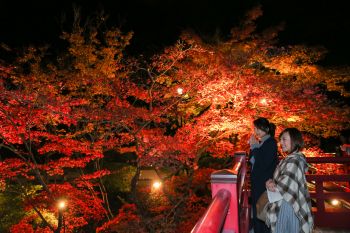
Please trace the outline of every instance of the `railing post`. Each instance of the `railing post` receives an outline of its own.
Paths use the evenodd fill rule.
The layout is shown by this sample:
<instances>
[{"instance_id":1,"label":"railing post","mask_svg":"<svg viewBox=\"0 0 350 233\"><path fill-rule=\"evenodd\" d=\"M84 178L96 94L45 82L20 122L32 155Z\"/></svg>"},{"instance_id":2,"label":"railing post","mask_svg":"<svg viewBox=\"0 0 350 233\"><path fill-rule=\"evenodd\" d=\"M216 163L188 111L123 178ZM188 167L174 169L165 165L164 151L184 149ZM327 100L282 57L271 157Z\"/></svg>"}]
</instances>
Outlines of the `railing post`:
<instances>
[{"instance_id":1,"label":"railing post","mask_svg":"<svg viewBox=\"0 0 350 233\"><path fill-rule=\"evenodd\" d=\"M231 193L230 198L230 204L228 212L225 221L224 225L221 232L224 233L239 233L238 205L237 186L237 174L232 170L225 169L221 170L211 173L211 183L212 197L214 198L217 193L222 189L228 190Z\"/></svg>"},{"instance_id":2,"label":"railing post","mask_svg":"<svg viewBox=\"0 0 350 233\"><path fill-rule=\"evenodd\" d=\"M221 232L222 227L224 223L229 207L230 197L231 195L229 191L225 189L220 189L217 193L212 201L210 205L204 214L201 218L196 224L194 228L192 229L191 233L217 233Z\"/></svg>"}]
</instances>

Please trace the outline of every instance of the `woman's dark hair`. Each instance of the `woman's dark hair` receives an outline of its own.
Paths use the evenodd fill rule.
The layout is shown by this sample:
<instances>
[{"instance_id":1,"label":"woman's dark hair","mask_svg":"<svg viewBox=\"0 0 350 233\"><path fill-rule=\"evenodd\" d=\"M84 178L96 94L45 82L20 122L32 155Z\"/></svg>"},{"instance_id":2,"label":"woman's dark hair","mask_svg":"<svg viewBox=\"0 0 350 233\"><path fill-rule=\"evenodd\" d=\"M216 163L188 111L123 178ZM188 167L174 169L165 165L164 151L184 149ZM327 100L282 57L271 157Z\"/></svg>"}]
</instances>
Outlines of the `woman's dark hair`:
<instances>
[{"instance_id":1,"label":"woman's dark hair","mask_svg":"<svg viewBox=\"0 0 350 233\"><path fill-rule=\"evenodd\" d=\"M293 152L299 151L303 148L304 144L304 139L303 141L302 133L296 128L285 128L281 133L279 137L280 140L281 138L284 133L288 133L290 137L291 141L291 149L290 153Z\"/></svg>"},{"instance_id":2,"label":"woman's dark hair","mask_svg":"<svg viewBox=\"0 0 350 233\"><path fill-rule=\"evenodd\" d=\"M254 126L259 129L270 135L272 137L276 136L275 135L275 131L276 127L275 124L269 122L266 118L261 117L253 121Z\"/></svg>"}]
</instances>

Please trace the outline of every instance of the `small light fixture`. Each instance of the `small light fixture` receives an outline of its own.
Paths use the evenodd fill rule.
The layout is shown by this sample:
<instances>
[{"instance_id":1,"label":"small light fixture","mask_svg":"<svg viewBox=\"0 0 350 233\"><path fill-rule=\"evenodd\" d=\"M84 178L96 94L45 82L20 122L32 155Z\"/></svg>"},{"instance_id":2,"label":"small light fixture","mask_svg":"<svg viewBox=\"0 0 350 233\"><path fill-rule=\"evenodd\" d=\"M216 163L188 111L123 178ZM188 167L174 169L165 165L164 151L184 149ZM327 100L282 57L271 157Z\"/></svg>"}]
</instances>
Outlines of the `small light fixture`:
<instances>
[{"instance_id":1,"label":"small light fixture","mask_svg":"<svg viewBox=\"0 0 350 233\"><path fill-rule=\"evenodd\" d=\"M184 94L183 93L183 88L179 87L178 89L177 87L177 93L180 95Z\"/></svg>"},{"instance_id":2,"label":"small light fixture","mask_svg":"<svg viewBox=\"0 0 350 233\"><path fill-rule=\"evenodd\" d=\"M332 201L331 199L331 204L334 206L338 206L340 203L341 202L337 199L333 199Z\"/></svg>"},{"instance_id":3,"label":"small light fixture","mask_svg":"<svg viewBox=\"0 0 350 233\"><path fill-rule=\"evenodd\" d=\"M155 189L159 189L161 186L161 182L157 181L153 182L152 188L153 187Z\"/></svg>"},{"instance_id":4,"label":"small light fixture","mask_svg":"<svg viewBox=\"0 0 350 233\"><path fill-rule=\"evenodd\" d=\"M66 207L66 202L62 200L58 202L58 207L61 211L62 210Z\"/></svg>"}]
</instances>

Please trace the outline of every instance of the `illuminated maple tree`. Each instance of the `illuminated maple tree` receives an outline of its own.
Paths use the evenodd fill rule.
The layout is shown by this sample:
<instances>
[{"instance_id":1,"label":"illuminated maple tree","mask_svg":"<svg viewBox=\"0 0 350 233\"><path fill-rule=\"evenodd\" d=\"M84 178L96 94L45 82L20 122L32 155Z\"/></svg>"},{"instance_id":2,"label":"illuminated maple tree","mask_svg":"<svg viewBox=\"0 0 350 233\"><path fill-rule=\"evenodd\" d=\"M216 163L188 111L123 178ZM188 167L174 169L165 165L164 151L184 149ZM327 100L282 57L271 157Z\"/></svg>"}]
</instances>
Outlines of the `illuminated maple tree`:
<instances>
[{"instance_id":1,"label":"illuminated maple tree","mask_svg":"<svg viewBox=\"0 0 350 233\"><path fill-rule=\"evenodd\" d=\"M156 55L149 60L142 57L130 59L124 57L124 49L129 43L133 33L122 33L118 28L102 32L95 26L84 30L77 21L72 31L63 33L62 37L68 44L68 50L53 62L47 62L45 54L48 48L29 48L16 65L1 67L0 128L1 146L11 153L0 160L0 189L11 188L10 183L19 183L28 215L10 229L15 233L24 229L28 232L59 232L64 228L68 233L78 229L97 229L101 233L129 227L123 221L130 221L135 229L143 225L145 231L158 227L183 231L190 229L191 221L200 214L200 202L206 204L208 200L198 195L194 190L206 181L211 170L199 168L198 163L201 156L209 154L215 157L231 157L234 151L247 149L247 142L253 119L260 116L267 117L278 126L278 130L292 126L318 136L333 136L342 129L349 127L349 108L342 102L332 103L327 96L327 91L335 91L344 96L349 96L344 86L349 80L349 73L344 69L326 69L315 64L324 54L324 50L302 46L278 46L276 40L279 27L260 33L255 32L255 19L262 14L259 7L248 13L241 27L232 29L232 37L222 42L207 44L193 33L185 32L176 44L165 49L164 53ZM104 153L111 149L121 154L128 152L136 154L135 171L130 184L131 189L128 201L119 211L110 209L109 197L102 178L114 172L103 167ZM137 181L142 167L151 165L157 168L166 167L169 174L163 194L165 198L159 207L145 206L137 193ZM60 225L57 203L61 198L67 201L67 207L64 211L65 223ZM152 212L157 219L153 226L147 215ZM31 190L34 185L40 186L36 191ZM186 220L184 225L178 224Z\"/></svg>"}]
</instances>

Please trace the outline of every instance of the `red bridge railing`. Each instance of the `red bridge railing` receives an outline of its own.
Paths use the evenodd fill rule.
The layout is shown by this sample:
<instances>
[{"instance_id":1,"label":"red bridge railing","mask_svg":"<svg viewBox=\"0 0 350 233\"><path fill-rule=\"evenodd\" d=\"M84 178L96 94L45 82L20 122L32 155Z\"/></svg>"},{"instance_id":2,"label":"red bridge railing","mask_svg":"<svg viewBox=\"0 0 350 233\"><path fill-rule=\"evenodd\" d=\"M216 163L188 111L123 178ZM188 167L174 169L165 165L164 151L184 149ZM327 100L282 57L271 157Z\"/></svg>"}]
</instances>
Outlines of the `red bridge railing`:
<instances>
[{"instance_id":1,"label":"red bridge railing","mask_svg":"<svg viewBox=\"0 0 350 233\"><path fill-rule=\"evenodd\" d=\"M250 209L248 202L248 198L250 190L248 190L246 178L247 173L246 156L246 152L237 152L235 155L235 163L233 169L227 169L216 171L211 174L212 203L201 218L196 224L191 233L246 233L249 231ZM350 157L308 157L307 160L309 164L320 164L324 163L337 164L344 164L346 174L308 174L306 177L309 184L310 194L313 201L313 211L315 219L315 225L319 227L324 227L350 229L350 223L349 219L350 213ZM339 182L348 184L342 188L336 185ZM332 200L340 201L338 206L332 204Z\"/></svg>"},{"instance_id":2,"label":"red bridge railing","mask_svg":"<svg viewBox=\"0 0 350 233\"><path fill-rule=\"evenodd\" d=\"M216 171L211 174L211 183L212 197L213 199L209 207L201 218L197 223L191 232L192 233L215 233L219 232L228 233L247 233L249 229L249 225L250 209L248 203L248 195L247 182L245 182L247 165L246 167L246 152L235 152L235 163L233 169L227 169Z\"/></svg>"},{"instance_id":3,"label":"red bridge railing","mask_svg":"<svg viewBox=\"0 0 350 233\"><path fill-rule=\"evenodd\" d=\"M344 172L348 174L336 174L336 171L331 171L332 174L316 174L312 174L305 176L310 184L310 196L315 203L315 207L313 207L313 211L315 220L315 225L319 227L341 228L346 229L350 229L350 178L350 157L310 157L306 160L311 164L321 164L328 163L341 165L344 164ZM337 185L339 184L346 184L344 185Z\"/></svg>"}]
</instances>

